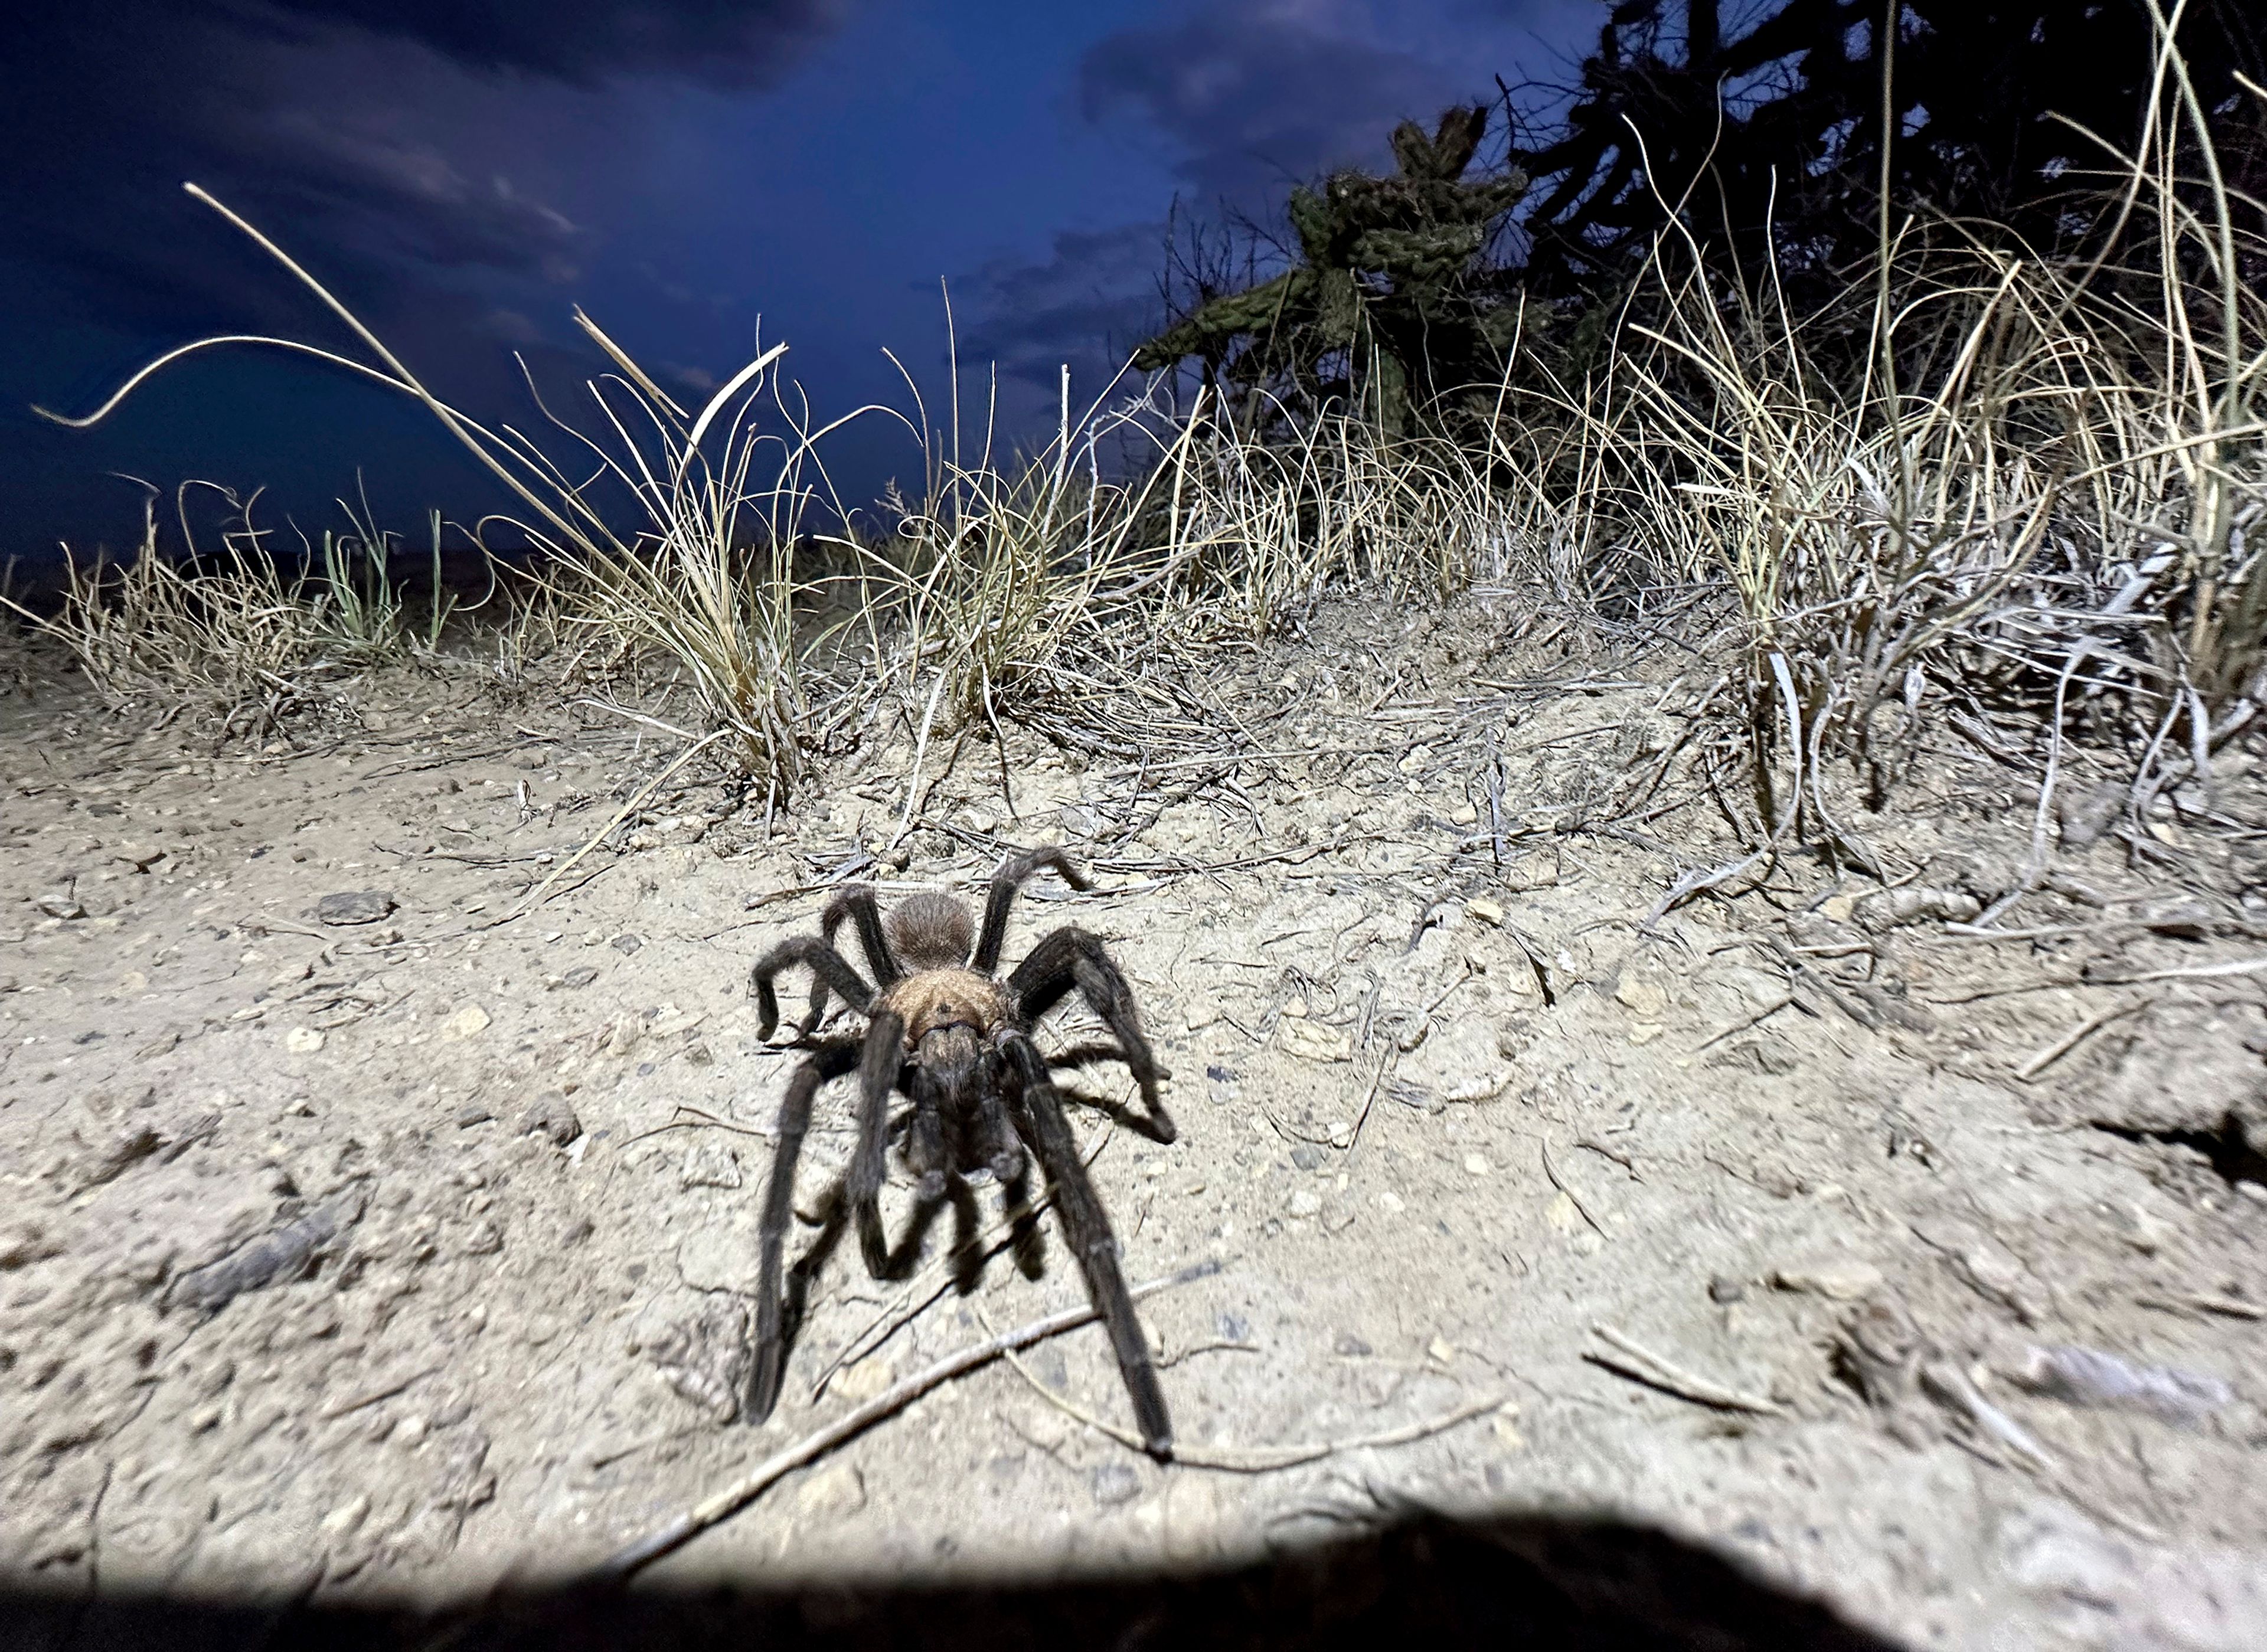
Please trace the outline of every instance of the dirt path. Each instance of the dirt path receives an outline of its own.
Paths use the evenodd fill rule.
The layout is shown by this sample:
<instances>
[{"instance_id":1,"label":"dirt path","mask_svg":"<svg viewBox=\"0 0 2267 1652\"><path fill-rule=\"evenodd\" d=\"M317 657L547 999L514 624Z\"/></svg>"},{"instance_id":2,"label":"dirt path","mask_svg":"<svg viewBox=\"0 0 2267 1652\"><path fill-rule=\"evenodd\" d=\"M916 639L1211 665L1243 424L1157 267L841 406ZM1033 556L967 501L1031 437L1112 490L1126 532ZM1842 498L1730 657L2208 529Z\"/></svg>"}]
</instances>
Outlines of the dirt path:
<instances>
[{"instance_id":1,"label":"dirt path","mask_svg":"<svg viewBox=\"0 0 2267 1652\"><path fill-rule=\"evenodd\" d=\"M2156 821L2153 871L2065 808L2053 881L1978 937L1958 930L2015 880L2035 810L1973 748L1948 749L1882 813L1848 819L1898 886L1791 861L1762 890L1641 923L1679 874L1735 858L1723 815L1672 766L1653 804L1627 801L1672 749L1694 690L1658 648L1497 616L1478 601L1404 634L1341 615L1306 641L1229 663L1212 687L1244 730L1242 763L1065 752L1016 729L1004 766L975 742L933 741L893 891L980 882L1006 843L1064 842L1106 886L1088 897L1036 882L1009 950L1074 916L1122 958L1168 1068L1179 1141L1162 1148L1088 1110L1079 1122L1134 1279L1216 1260L1219 1271L1146 1302L1181 1441L1204 1451L1363 1439L1503 1401L1441 1432L1261 1473L1155 1466L1051 1402L1119 1420L1125 1398L1100 1334L1082 1330L934 1392L660 1564L662 1575L1028 1577L1238 1560L1403 1511L1604 1511L1668 1528L1911 1646L2256 1647L2267 1619L2267 931L2248 895L2267 797L2238 760L2198 820ZM57 689L0 705L0 1575L45 1588L437 1598L585 1566L657 1527L762 1458L957 1348L1084 1299L1055 1231L1037 1281L996 1254L966 1297L950 1289L942 1220L912 1281L869 1281L847 1246L820 1272L778 1413L759 1430L733 1422L768 1131L792 1055L758 1042L745 969L777 938L812 927L831 881L895 837L913 777L904 739L849 764L775 835L718 787L659 784L610 847L570 859L680 743L620 717L498 703L466 678L371 681L353 738L323 749L186 757L177 738L128 738ZM824 1105L798 1186L811 1208L849 1148L841 1100Z\"/></svg>"}]
</instances>

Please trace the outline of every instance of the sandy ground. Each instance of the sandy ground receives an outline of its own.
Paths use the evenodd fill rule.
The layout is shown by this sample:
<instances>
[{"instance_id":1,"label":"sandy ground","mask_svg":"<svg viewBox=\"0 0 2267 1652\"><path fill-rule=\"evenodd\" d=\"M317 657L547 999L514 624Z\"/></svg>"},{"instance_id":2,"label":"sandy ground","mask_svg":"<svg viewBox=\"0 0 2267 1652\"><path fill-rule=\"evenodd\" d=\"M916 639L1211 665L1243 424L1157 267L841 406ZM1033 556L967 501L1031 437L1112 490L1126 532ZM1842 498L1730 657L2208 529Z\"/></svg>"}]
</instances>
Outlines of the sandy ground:
<instances>
[{"instance_id":1,"label":"sandy ground","mask_svg":"<svg viewBox=\"0 0 2267 1652\"><path fill-rule=\"evenodd\" d=\"M1095 1328L957 1379L793 1476L654 1569L662 1579L1032 1579L1230 1563L1405 1514L1606 1514L1665 1529L1900 1645L1970 1648L2267 1646L2267 978L2257 881L2267 798L2240 751L2131 844L2100 829L2082 758L2049 812L2053 875L1980 938L1957 930L2020 875L2037 794L1969 742L1947 740L1878 812L1850 815L1893 883L1792 858L1761 888L1642 922L1677 875L1735 857L1724 815L1680 765L1646 792L1705 678L1671 647L1476 602L1407 627L1340 611L1302 640L1222 661L1208 747L1174 705L1118 714L1147 754L934 736L916 782L907 735L872 731L774 831L730 788L661 776L682 742L623 718L454 675L376 676L348 692L357 720L260 751L136 731L44 676L0 705L0 1583L58 1595L158 1589L227 1597L441 1601L574 1572L658 1527L757 1462L956 1349L1084 1299L1056 1229L1037 1280L997 1249L965 1295L952 1288L948 1215L909 1279L871 1281L847 1244L820 1270L777 1414L756 1429L734 1418L769 1129L794 1055L758 1041L747 966L778 938L812 928L833 881L879 873L883 892L980 886L1007 844L1064 843L1104 887L1079 897L1043 876L1018 910L1009 957L1066 920L1105 936L1127 969L1165 1065L1180 1138L1163 1148L1089 1107L1076 1120L1134 1280L1220 1266L1143 1304L1182 1444L1202 1454L1310 1443L1339 1448L1269 1473L1153 1464L1057 1405L1123 1422L1125 1393ZM848 1154L847 1100L825 1099L798 1187L810 1211ZM1082 1081L1099 1101L1131 1098L1114 1066ZM972 1209L994 1246L997 1190L977 1187ZM899 1231L913 1192L900 1167L884 1202ZM641 793L605 846L570 858Z\"/></svg>"}]
</instances>

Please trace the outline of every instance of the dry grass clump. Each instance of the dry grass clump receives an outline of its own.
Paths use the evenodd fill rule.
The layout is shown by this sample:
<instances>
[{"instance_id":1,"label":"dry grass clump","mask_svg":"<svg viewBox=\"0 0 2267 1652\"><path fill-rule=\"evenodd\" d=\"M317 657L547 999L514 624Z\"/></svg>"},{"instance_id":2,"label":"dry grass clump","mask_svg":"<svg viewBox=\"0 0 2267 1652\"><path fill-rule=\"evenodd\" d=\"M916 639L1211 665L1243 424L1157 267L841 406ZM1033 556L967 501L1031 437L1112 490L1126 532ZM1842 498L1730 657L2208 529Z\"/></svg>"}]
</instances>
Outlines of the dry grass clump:
<instances>
[{"instance_id":1,"label":"dry grass clump","mask_svg":"<svg viewBox=\"0 0 2267 1652\"><path fill-rule=\"evenodd\" d=\"M1925 709L2025 709L2056 739L2068 692L2145 738L2170 712L2193 706L2198 721L2195 761L2261 704L2267 564L2244 544L2267 511L2267 452L2254 411L2267 357L2267 314L2240 270L2267 242L2234 216L2262 208L2181 174L2168 113L2110 204L2112 245L2133 245L2136 221L2154 223L2155 267L2120 271L2049 265L1950 225L1932 242L1907 233L1836 312L1805 318L1746 303L1682 236L1664 238L1603 369L1584 385L1511 398L1495 434L1500 457L1591 531L1574 578L1594 582L1625 556L1737 594L1759 797L1774 828L1790 809L1831 834L1816 780L1826 756L1852 752L1879 764L1921 726ZM1768 754L1783 742L1811 786L1808 800L1774 793Z\"/></svg>"},{"instance_id":2,"label":"dry grass clump","mask_svg":"<svg viewBox=\"0 0 2267 1652\"><path fill-rule=\"evenodd\" d=\"M741 764L781 797L799 774L801 753L793 554L798 521L811 499L812 442L825 432L791 428L786 437L767 434L753 415L767 391L778 399L772 371L785 346L759 352L694 414L679 406L585 315L576 318L620 369L588 384L602 440L543 409L545 415L584 456L572 473L510 425L491 429L441 401L316 278L257 229L196 186L188 193L219 212L308 288L362 340L381 365L374 367L294 340L239 334L202 340L170 352L143 368L91 416L60 421L82 428L102 419L147 377L188 353L223 344L257 344L313 355L415 398L529 509L518 526L551 560L543 618L593 632L615 653L658 652L677 664L717 735L733 736ZM365 639L387 632L397 617L376 596L338 608ZM617 529L616 517L626 502L643 526Z\"/></svg>"},{"instance_id":3,"label":"dry grass clump","mask_svg":"<svg viewBox=\"0 0 2267 1652\"><path fill-rule=\"evenodd\" d=\"M1594 369L1569 383L1515 347L1487 415L1448 435L1392 438L1342 409L1308 418L1202 395L1185 415L1140 396L1073 418L1067 376L1054 442L998 462L991 422L964 449L957 362L948 436L933 430L915 385L906 425L924 445L924 489L876 539L855 536L818 455L828 435L779 375L784 345L761 350L697 410L680 406L587 316L576 319L612 363L575 418L541 409L574 462L444 406L286 253L199 190L353 326L382 366L321 355L421 400L528 508L520 525L549 557L530 615L602 661L659 661L693 699L707 735L776 802L802 780L813 751L891 703L923 729L1016 715L1071 721L1185 651L1295 626L1329 592L1358 589L1412 606L1484 582L1623 607L1662 596L1726 618L1735 656L1709 704L1739 708L1763 835L1842 841L1822 778L1832 759L1856 758L1877 793L1934 715L1999 716L2058 743L2068 713L2170 773L2168 732L2186 713L2190 768L2267 700L2267 561L2252 544L2267 509L2267 451L2256 413L2267 359L2267 314L2243 272L2267 247L2262 208L2225 185L2168 45L2162 98L2137 151L2108 169L2102 246L2150 250L2139 268L2048 262L1972 225L1883 226L1879 259L1825 314L1797 317L1765 286L1730 279L1672 222ZM415 637L385 575L385 538L363 523L351 543L373 585L330 556L312 586L288 582L254 542L194 573L146 554L126 571L73 584L62 627L106 695L224 669L233 688L290 682L310 662L437 646L440 612ZM532 633L525 625L499 656L508 677Z\"/></svg>"},{"instance_id":4,"label":"dry grass clump","mask_svg":"<svg viewBox=\"0 0 2267 1652\"><path fill-rule=\"evenodd\" d=\"M326 683L352 670L382 663L433 660L455 603L438 581L438 518L435 517L434 596L419 605L392 573L393 539L358 521L352 534L326 533L294 563L263 544L269 531L253 526L252 502L230 498L238 523L221 534L218 550L200 551L184 524L186 548L176 555L162 547L153 502L145 507L143 538L132 556L121 561L68 559L59 604L42 614L3 592L0 603L68 651L106 704L116 709L152 702L165 704L167 721L187 711L216 719L224 735L264 737L287 720L327 703Z\"/></svg>"},{"instance_id":5,"label":"dry grass clump","mask_svg":"<svg viewBox=\"0 0 2267 1652\"><path fill-rule=\"evenodd\" d=\"M263 721L272 721L288 698L297 698L306 667L317 657L321 640L313 604L305 598L304 575L287 576L278 562L231 533L216 555L170 557L159 546L154 510L145 510L143 539L132 558L120 564L70 562L60 610L33 622L69 649L107 705L120 707L145 698L172 697L177 706L199 695L232 713L237 706L260 705Z\"/></svg>"},{"instance_id":6,"label":"dry grass clump","mask_svg":"<svg viewBox=\"0 0 2267 1652\"><path fill-rule=\"evenodd\" d=\"M271 545L274 530L256 525L255 503L213 484L185 483L176 501L184 548L174 553L162 545L153 498L145 503L143 537L129 558L83 562L66 551L65 584L51 612L41 613L0 590L0 604L68 652L110 707L164 705L161 727L186 712L216 719L222 737L265 737L290 719L333 707L340 678L385 663L433 665L442 658L442 639L460 606L442 579L440 513L430 513L430 581L422 601L393 571L400 552L398 537L376 527L370 508L338 501L351 528L301 539L297 557ZM218 492L232 515L215 552L199 548L184 501L191 487ZM136 374L94 414L74 420L36 410L65 425L84 428L103 419L143 380L173 359L225 340L205 340L167 354Z\"/></svg>"},{"instance_id":7,"label":"dry grass clump","mask_svg":"<svg viewBox=\"0 0 2267 1652\"><path fill-rule=\"evenodd\" d=\"M1308 610L1331 588L1374 588L1398 605L1439 600L1479 580L1508 578L1536 532L1534 493L1500 486L1486 475L1486 457L1442 437L1390 437L1368 420L1335 412L1295 428L1288 440L1265 443L1207 414L1201 399L1171 460L1172 493L1161 590L1191 617L1259 637Z\"/></svg>"}]
</instances>

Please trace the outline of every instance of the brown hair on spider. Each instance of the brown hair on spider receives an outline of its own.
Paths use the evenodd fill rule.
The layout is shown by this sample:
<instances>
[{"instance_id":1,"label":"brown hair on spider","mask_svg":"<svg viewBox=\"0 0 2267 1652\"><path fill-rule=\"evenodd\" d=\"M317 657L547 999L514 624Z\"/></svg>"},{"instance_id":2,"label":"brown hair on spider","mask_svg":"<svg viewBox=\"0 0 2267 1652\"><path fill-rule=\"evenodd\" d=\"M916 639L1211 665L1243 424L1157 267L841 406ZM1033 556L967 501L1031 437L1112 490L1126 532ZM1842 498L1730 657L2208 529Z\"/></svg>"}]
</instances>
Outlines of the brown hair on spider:
<instances>
[{"instance_id":1,"label":"brown hair on spider","mask_svg":"<svg viewBox=\"0 0 2267 1652\"><path fill-rule=\"evenodd\" d=\"M965 904L950 895L928 891L909 896L887 914L883 930L899 960L913 971L965 967L975 941L973 917Z\"/></svg>"},{"instance_id":2,"label":"brown hair on spider","mask_svg":"<svg viewBox=\"0 0 2267 1652\"><path fill-rule=\"evenodd\" d=\"M879 1202L891 1143L902 1127L906 1166L918 1176L917 1205L932 1210L958 1177L988 1169L1010 1210L1021 1209L1027 1159L1037 1158L1090 1297L1109 1334L1146 1448L1160 1458L1171 1454L1172 1429L1154 1363L1119 1265L1118 1239L1086 1170L1053 1070L1105 1057L1122 1061L1140 1089L1147 1121L1127 1120L1154 1140L1169 1144L1177 1132L1159 1098L1159 1069L1123 972L1097 937L1067 925L1042 936L1017 964L1003 969L1001 952L1011 901L1034 872L1050 867L1075 890L1091 887L1059 847L1012 853L994 874L979 924L964 902L941 892L913 893L884 916L872 887L844 888L822 912L818 934L783 939L755 964L750 981L759 1006L759 1036L768 1039L779 1021L775 976L794 967L811 974L811 1015L796 1034L809 1052L789 1078L776 1126L776 1146L759 1221L755 1343L745 1414L759 1422L777 1400L793 1327L783 1290L795 1169L818 1091L832 1081L856 1079L856 1141L839 1188L869 1273L892 1277L899 1253L888 1241ZM1111 1042L1049 1056L1033 1040L1041 1019L1074 994L1108 1027ZM817 1036L833 998L866 1020L865 1028ZM834 947L836 931L850 924L867 966L863 976ZM916 1253L926 1220L917 1210L908 1238ZM900 1095L913 1106L893 1122L892 1099Z\"/></svg>"}]
</instances>

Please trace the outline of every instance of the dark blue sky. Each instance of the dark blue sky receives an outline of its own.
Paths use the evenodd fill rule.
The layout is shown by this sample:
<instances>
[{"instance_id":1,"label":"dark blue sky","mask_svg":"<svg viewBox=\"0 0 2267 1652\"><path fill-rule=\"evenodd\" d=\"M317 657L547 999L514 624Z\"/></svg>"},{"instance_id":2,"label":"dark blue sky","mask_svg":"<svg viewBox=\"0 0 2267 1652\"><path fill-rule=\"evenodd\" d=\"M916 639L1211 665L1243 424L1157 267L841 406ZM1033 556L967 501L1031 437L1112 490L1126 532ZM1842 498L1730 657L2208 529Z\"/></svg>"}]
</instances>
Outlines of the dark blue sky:
<instances>
[{"instance_id":1,"label":"dark blue sky","mask_svg":"<svg viewBox=\"0 0 2267 1652\"><path fill-rule=\"evenodd\" d=\"M328 369L238 349L175 367L96 431L68 432L33 419L28 403L84 412L149 355L209 332L275 333L350 349L342 330L255 248L179 188L193 178L278 238L443 393L490 422L534 417L509 353L522 350L549 391L572 385L596 365L569 319L578 303L671 389L691 397L745 361L760 324L823 414L904 393L881 348L892 347L940 399L945 335L938 280L950 282L965 369L996 359L1010 423L1051 427L1059 362L1093 392L1158 315L1155 285L1169 203L1267 212L1293 183L1339 163L1385 167L1390 125L1523 78L1563 78L1603 18L1596 0L1102 0L1058 4L973 0L89 0L72 7L39 0L0 27L0 99L11 130L0 179L0 559L131 540L141 493L106 472L262 486L305 526L337 525L323 504L363 472L388 525L415 527L429 504L469 517L495 495L415 406ZM861 497L919 464L904 434L877 420L836 440L833 467Z\"/></svg>"}]
</instances>

